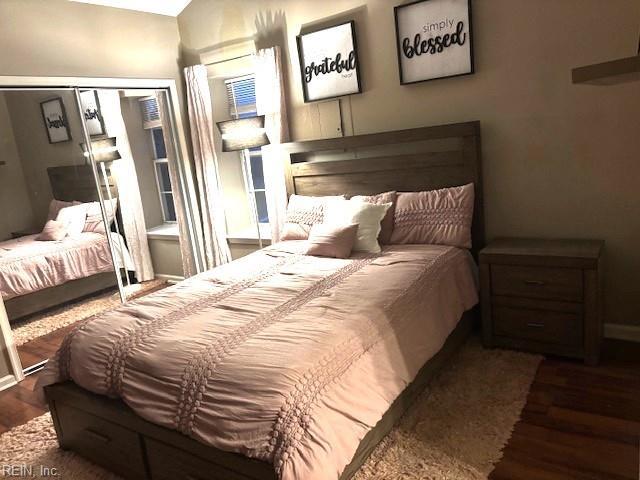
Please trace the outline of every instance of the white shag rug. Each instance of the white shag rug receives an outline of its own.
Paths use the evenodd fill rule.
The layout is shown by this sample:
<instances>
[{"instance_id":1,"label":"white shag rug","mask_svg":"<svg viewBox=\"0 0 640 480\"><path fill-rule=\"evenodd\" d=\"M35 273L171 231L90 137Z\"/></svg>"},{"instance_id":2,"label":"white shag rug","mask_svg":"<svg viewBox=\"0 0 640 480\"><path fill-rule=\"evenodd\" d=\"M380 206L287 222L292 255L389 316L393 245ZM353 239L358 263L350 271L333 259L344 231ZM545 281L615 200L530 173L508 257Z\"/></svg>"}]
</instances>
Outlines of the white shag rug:
<instances>
[{"instance_id":1,"label":"white shag rug","mask_svg":"<svg viewBox=\"0 0 640 480\"><path fill-rule=\"evenodd\" d=\"M416 480L468 480L485 479L498 461L525 404L528 391L542 356L499 350L484 350L477 339L471 339L432 382L389 435L379 444L365 464L355 475L354 480L387 480L391 479ZM74 454L59 450L50 416L46 414L11 430L0 436L0 465L32 465L37 476L41 465L55 468L63 480L97 480L118 478Z\"/></svg>"},{"instance_id":2,"label":"white shag rug","mask_svg":"<svg viewBox=\"0 0 640 480\"><path fill-rule=\"evenodd\" d=\"M109 309L115 308L121 304L120 297L117 290L111 290L88 298L68 303L45 312L33 315L21 320L11 323L14 342L18 347L34 339L48 334L54 331L88 317ZM131 286L136 288L132 293L132 298L142 296L162 288L168 284L165 280L153 280Z\"/></svg>"}]
</instances>

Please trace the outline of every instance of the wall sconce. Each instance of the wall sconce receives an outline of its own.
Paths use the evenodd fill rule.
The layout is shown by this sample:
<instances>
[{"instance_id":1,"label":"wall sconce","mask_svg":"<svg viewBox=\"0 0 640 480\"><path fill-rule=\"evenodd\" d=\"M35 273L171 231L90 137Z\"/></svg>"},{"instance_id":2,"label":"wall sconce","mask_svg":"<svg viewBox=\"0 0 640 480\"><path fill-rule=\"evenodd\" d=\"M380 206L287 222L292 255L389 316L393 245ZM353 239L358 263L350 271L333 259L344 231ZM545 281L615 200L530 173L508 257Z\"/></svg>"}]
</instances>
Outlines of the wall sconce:
<instances>
[{"instance_id":1,"label":"wall sconce","mask_svg":"<svg viewBox=\"0 0 640 480\"><path fill-rule=\"evenodd\" d=\"M257 232L258 242L260 249L264 248L261 236L259 217L255 196L250 190L249 185L252 184L250 158L247 154L248 150L271 144L265 130L265 115L250 117L233 120L218 122L217 125L222 137L222 152L242 151L242 168L246 191L251 209Z\"/></svg>"},{"instance_id":2,"label":"wall sconce","mask_svg":"<svg viewBox=\"0 0 640 480\"><path fill-rule=\"evenodd\" d=\"M116 161L122 158L117 148L117 137L110 137L91 141L91 153L84 142L80 144L83 151L83 156L87 159L87 163L90 164L90 157L92 157L95 163L99 165L110 206L112 206L113 197L106 167L107 163ZM119 222L116 220L114 224L120 245L120 259L123 269L125 264L124 253L124 242L122 233L120 230ZM127 287L131 286L129 275L125 275ZM108 213L115 218L116 212L112 211ZM109 229L108 223L105 228L108 233ZM102 207L106 212L106 207L103 203Z\"/></svg>"},{"instance_id":3,"label":"wall sconce","mask_svg":"<svg viewBox=\"0 0 640 480\"><path fill-rule=\"evenodd\" d=\"M109 138L91 141L91 153L95 162L98 163L109 162L121 159L121 157L117 148L116 143L117 139L114 137L109 137ZM83 154L85 158L89 159L90 154L86 144L82 142L80 145L83 151Z\"/></svg>"},{"instance_id":4,"label":"wall sconce","mask_svg":"<svg viewBox=\"0 0 640 480\"><path fill-rule=\"evenodd\" d=\"M218 122L217 125L222 137L222 152L228 152L237 151L260 147L270 144L268 137L265 130L265 115L258 116L226 121Z\"/></svg>"}]
</instances>

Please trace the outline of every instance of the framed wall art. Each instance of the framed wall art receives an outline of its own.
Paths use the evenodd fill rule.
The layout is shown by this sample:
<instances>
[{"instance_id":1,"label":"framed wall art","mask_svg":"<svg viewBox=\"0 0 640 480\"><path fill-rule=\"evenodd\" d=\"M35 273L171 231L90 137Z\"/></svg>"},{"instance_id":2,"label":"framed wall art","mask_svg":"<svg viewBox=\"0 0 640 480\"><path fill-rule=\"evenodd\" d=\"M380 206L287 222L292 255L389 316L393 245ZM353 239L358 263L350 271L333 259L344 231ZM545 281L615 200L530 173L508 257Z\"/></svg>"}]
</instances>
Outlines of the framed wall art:
<instances>
[{"instance_id":1,"label":"framed wall art","mask_svg":"<svg viewBox=\"0 0 640 480\"><path fill-rule=\"evenodd\" d=\"M61 97L57 97L40 103L43 118L49 141L51 144L69 141L72 140L65 108Z\"/></svg>"},{"instance_id":2,"label":"framed wall art","mask_svg":"<svg viewBox=\"0 0 640 480\"><path fill-rule=\"evenodd\" d=\"M354 20L338 25L302 34L297 37L297 41L303 89L304 101L310 102L359 93L362 92L357 51L357 46Z\"/></svg>"},{"instance_id":3,"label":"framed wall art","mask_svg":"<svg viewBox=\"0 0 640 480\"><path fill-rule=\"evenodd\" d=\"M96 90L80 91L80 100L83 114L88 131L91 137L100 136L105 134L104 122L100 108L99 98Z\"/></svg>"},{"instance_id":4,"label":"framed wall art","mask_svg":"<svg viewBox=\"0 0 640 480\"><path fill-rule=\"evenodd\" d=\"M400 83L407 84L442 78L472 74L474 69L472 38L471 0L419 0L412 3L396 6L394 10L395 15L396 35Z\"/></svg>"}]
</instances>

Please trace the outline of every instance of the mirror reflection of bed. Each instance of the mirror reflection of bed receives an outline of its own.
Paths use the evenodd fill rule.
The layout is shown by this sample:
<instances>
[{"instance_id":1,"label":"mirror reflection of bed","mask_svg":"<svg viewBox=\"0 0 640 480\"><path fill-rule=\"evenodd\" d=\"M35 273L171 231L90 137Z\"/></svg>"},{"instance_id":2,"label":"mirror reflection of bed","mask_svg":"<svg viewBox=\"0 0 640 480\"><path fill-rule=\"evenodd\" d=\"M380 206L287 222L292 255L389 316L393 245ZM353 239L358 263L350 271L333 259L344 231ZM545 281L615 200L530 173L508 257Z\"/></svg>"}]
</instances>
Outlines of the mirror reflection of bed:
<instances>
[{"instance_id":1,"label":"mirror reflection of bed","mask_svg":"<svg viewBox=\"0 0 640 480\"><path fill-rule=\"evenodd\" d=\"M44 240L41 233L22 236L0 244L4 251L3 260L3 297L16 342L20 344L18 350L24 367L33 369L48 358L50 352L48 346L53 350L58 342L53 340L63 333L60 329L66 327L76 319L90 315L99 308L119 305L118 285L113 262L114 256L123 284L136 283L134 267L124 239L117 231L116 224L122 222L116 208L108 231L115 251L112 257L91 169L89 165L62 166L47 168L53 196L46 221L55 219L63 208L79 205L79 211L86 209L84 226L81 233L67 236L59 240ZM112 187L113 205L118 201L117 189ZM53 333L52 338L45 338Z\"/></svg>"},{"instance_id":2,"label":"mirror reflection of bed","mask_svg":"<svg viewBox=\"0 0 640 480\"><path fill-rule=\"evenodd\" d=\"M0 291L25 373L36 372L57 349L65 335L79 320L164 287L184 276L163 132L153 91L113 91L94 91L101 104L103 119L102 134L91 136L92 145L98 140L116 137L120 159L96 164L103 205L102 210L93 170L80 145L84 137L81 117L72 91L40 92L33 91L0 92L0 125L4 120L13 127L2 132L5 150L1 152L5 163L0 180L0 196L5 209L0 227ZM58 97L65 106L70 139L51 144L41 118L40 103ZM75 225L74 232L62 235L47 222L58 225L63 210L62 217Z\"/></svg>"}]
</instances>

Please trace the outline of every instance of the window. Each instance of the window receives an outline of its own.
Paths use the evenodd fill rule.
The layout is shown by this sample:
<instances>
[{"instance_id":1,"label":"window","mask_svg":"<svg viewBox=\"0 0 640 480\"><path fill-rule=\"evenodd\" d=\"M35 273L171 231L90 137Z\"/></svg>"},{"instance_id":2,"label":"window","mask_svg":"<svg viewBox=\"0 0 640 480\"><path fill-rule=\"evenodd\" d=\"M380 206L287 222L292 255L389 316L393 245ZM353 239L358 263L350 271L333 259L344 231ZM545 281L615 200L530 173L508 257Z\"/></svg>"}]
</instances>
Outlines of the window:
<instances>
[{"instance_id":1,"label":"window","mask_svg":"<svg viewBox=\"0 0 640 480\"><path fill-rule=\"evenodd\" d=\"M152 147L152 152L156 182L159 194L161 208L164 222L169 223L176 222L177 218L169 170L166 147L158 104L154 95L140 99L140 105L144 130L148 130Z\"/></svg>"},{"instance_id":2,"label":"window","mask_svg":"<svg viewBox=\"0 0 640 480\"><path fill-rule=\"evenodd\" d=\"M246 179L249 193L255 200L258 219L259 223L269 224L264 176L262 153L261 147L243 151L243 159L245 167ZM257 115L255 89L255 78L252 74L227 80L226 81L227 102L229 107L229 113L231 117L235 119L252 117Z\"/></svg>"},{"instance_id":3,"label":"window","mask_svg":"<svg viewBox=\"0 0 640 480\"><path fill-rule=\"evenodd\" d=\"M157 185L159 193L164 222L176 222L176 213L169 170L168 162L162 127L156 127L149 130L151 137L153 148L154 159L153 159Z\"/></svg>"}]
</instances>

